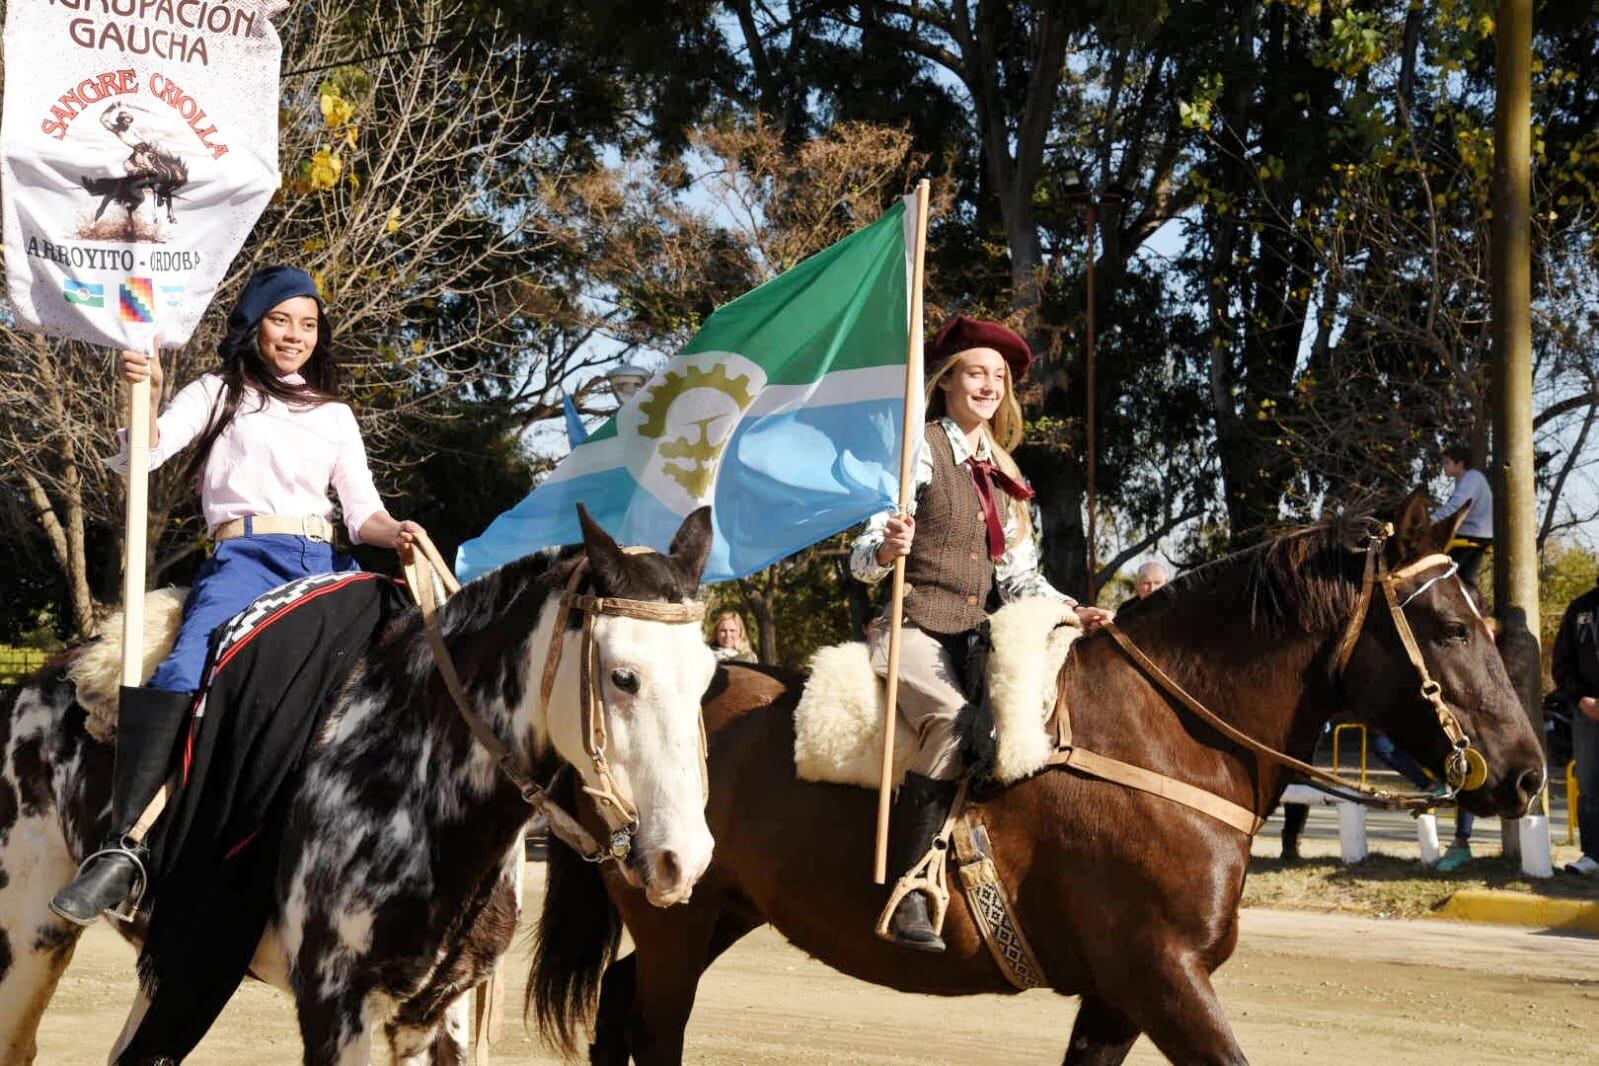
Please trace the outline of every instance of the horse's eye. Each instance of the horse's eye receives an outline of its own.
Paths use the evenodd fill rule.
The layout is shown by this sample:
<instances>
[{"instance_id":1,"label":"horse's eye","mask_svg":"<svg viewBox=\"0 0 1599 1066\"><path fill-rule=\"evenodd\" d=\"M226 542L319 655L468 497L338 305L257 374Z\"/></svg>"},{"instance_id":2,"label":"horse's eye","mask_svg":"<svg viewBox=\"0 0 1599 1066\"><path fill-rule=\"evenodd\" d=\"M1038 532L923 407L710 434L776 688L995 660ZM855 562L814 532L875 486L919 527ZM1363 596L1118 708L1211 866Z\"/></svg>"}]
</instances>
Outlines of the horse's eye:
<instances>
[{"instance_id":1,"label":"horse's eye","mask_svg":"<svg viewBox=\"0 0 1599 1066\"><path fill-rule=\"evenodd\" d=\"M639 683L638 676L631 670L618 668L612 672L611 679L614 686L621 691L630 694L634 694L638 691Z\"/></svg>"},{"instance_id":2,"label":"horse's eye","mask_svg":"<svg viewBox=\"0 0 1599 1066\"><path fill-rule=\"evenodd\" d=\"M1468 642L1469 634L1467 626L1459 622L1444 623L1443 630L1443 643L1463 645Z\"/></svg>"}]
</instances>

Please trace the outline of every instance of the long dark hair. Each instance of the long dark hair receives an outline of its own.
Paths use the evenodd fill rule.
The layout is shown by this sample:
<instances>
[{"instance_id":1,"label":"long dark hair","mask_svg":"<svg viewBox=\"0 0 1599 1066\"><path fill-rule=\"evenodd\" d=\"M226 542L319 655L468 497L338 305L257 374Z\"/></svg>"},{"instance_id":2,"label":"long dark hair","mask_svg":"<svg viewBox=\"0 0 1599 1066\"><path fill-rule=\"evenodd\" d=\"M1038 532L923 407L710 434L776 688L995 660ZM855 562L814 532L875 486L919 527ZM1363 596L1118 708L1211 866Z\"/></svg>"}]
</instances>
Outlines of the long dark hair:
<instances>
[{"instance_id":1,"label":"long dark hair","mask_svg":"<svg viewBox=\"0 0 1599 1066\"><path fill-rule=\"evenodd\" d=\"M217 439L236 416L248 385L260 392L259 403L264 406L268 395L294 407L313 407L332 402L341 402L339 369L333 346L332 328L319 302L318 335L312 354L299 372L306 381L301 385L286 384L268 368L259 350L260 320L229 328L218 348L221 366L217 372L223 381L224 389L213 408L199 444L184 471L184 479L191 479L199 476Z\"/></svg>"}]
</instances>

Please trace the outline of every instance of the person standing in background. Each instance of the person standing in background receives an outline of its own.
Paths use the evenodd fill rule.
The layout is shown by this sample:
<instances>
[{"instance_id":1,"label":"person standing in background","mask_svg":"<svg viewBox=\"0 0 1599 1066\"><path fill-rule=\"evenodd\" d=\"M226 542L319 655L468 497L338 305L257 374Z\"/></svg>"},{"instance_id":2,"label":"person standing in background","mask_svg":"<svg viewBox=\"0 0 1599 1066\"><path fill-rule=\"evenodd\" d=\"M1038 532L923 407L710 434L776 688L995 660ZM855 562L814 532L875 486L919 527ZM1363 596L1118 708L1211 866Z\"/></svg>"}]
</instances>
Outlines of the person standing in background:
<instances>
[{"instance_id":1,"label":"person standing in background","mask_svg":"<svg viewBox=\"0 0 1599 1066\"><path fill-rule=\"evenodd\" d=\"M1449 545L1449 553L1458 565L1461 579L1474 585L1485 553L1493 543L1493 501L1491 488L1486 475L1473 467L1470 449L1461 444L1452 444L1444 449L1443 471L1454 480L1454 488L1447 502L1432 514L1433 521L1437 522L1453 514L1469 502L1472 506Z\"/></svg>"},{"instance_id":2,"label":"person standing in background","mask_svg":"<svg viewBox=\"0 0 1599 1066\"><path fill-rule=\"evenodd\" d=\"M1160 562L1152 560L1141 565L1136 572L1135 585L1135 592L1138 599L1145 599L1168 583L1169 577L1165 567Z\"/></svg>"},{"instance_id":3,"label":"person standing in background","mask_svg":"<svg viewBox=\"0 0 1599 1066\"><path fill-rule=\"evenodd\" d=\"M1574 600L1566 609L1553 650L1552 674L1557 690L1572 705L1572 740L1580 797L1576 813L1583 855L1564 867L1566 872L1586 876L1599 875L1599 586Z\"/></svg>"}]
</instances>

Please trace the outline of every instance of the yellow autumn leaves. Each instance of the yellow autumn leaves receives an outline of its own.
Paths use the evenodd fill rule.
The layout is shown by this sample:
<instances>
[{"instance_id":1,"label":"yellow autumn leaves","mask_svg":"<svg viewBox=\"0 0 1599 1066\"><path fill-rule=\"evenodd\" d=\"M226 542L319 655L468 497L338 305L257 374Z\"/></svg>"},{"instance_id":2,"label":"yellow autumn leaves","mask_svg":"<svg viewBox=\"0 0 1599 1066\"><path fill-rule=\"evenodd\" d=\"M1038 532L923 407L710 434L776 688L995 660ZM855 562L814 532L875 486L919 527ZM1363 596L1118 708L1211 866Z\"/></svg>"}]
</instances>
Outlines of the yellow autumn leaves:
<instances>
[{"instance_id":1,"label":"yellow autumn leaves","mask_svg":"<svg viewBox=\"0 0 1599 1066\"><path fill-rule=\"evenodd\" d=\"M347 167L343 151L356 149L361 126L356 119L357 107L355 102L342 94L334 84L324 86L319 98L320 113L325 130L336 138L331 143L321 146L301 165L300 172L292 183L293 189L303 195L328 191L337 187L341 180L348 181L352 187L359 187L359 182L354 170Z\"/></svg>"}]
</instances>

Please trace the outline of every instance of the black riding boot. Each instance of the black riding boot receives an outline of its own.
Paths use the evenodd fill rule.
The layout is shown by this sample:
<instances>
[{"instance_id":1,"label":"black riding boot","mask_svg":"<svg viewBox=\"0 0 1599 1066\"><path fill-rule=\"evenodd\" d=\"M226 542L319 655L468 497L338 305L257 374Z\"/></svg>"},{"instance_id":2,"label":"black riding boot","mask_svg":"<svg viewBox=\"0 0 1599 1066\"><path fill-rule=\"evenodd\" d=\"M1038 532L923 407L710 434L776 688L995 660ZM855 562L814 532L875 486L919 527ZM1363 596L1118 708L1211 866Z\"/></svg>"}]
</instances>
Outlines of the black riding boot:
<instances>
[{"instance_id":1,"label":"black riding boot","mask_svg":"<svg viewBox=\"0 0 1599 1066\"><path fill-rule=\"evenodd\" d=\"M85 860L74 880L54 897L50 905L55 914L79 925L90 926L104 911L123 903L147 878L148 847L125 839L166 778L175 744L186 722L193 694L125 687L120 690L112 792L112 831L100 849Z\"/></svg>"},{"instance_id":2,"label":"black riding boot","mask_svg":"<svg viewBox=\"0 0 1599 1066\"><path fill-rule=\"evenodd\" d=\"M893 822L891 868L903 876L927 853L947 817L958 787L958 781L939 781L908 771L899 790L892 815ZM945 950L945 943L933 928L930 920L928 895L920 890L913 890L902 897L889 921L888 938L899 945L916 950L938 952Z\"/></svg>"}]
</instances>

